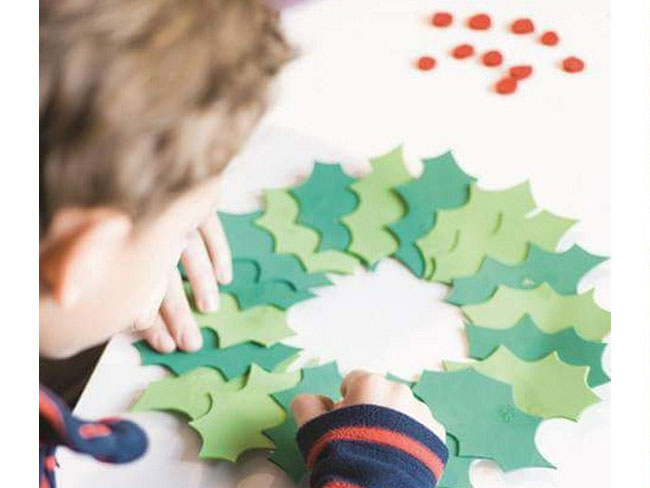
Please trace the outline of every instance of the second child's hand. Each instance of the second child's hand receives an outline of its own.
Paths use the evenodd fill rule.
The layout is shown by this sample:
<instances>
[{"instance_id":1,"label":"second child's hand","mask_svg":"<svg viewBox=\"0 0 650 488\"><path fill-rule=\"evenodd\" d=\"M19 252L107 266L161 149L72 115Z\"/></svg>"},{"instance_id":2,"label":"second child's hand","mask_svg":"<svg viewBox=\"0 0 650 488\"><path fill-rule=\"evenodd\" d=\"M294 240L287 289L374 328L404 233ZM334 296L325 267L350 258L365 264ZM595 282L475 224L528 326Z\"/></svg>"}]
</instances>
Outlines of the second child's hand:
<instances>
[{"instance_id":1,"label":"second child's hand","mask_svg":"<svg viewBox=\"0 0 650 488\"><path fill-rule=\"evenodd\" d=\"M192 290L196 307L200 312L207 313L216 311L219 306L219 284L228 284L232 279L232 261L229 246L219 218L215 213L204 221L190 237L181 257L181 262ZM178 348L185 351L193 351L202 347L202 339L199 328L193 316L179 271L175 266L168 276L167 287L154 314L135 324L134 328L143 331L143 336L152 347L160 352L170 352Z\"/></svg>"}]
</instances>

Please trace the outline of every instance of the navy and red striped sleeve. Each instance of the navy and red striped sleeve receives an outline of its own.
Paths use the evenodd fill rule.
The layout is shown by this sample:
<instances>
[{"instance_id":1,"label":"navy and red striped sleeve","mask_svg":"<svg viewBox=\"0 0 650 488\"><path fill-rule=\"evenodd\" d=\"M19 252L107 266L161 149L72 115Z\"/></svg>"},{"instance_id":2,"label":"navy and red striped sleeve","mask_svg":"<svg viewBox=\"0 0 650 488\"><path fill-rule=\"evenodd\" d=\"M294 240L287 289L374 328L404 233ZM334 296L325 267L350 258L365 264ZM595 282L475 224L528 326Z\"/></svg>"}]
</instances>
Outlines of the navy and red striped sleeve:
<instances>
[{"instance_id":1,"label":"navy and red striped sleeve","mask_svg":"<svg viewBox=\"0 0 650 488\"><path fill-rule=\"evenodd\" d=\"M61 445L80 453L88 454L100 461L110 463L122 463L129 462L141 456L147 450L147 436L136 424L127 420L109 418L96 421L86 421L73 416L66 404L47 388L39 386L39 488L52 488L56 487L54 472L57 465L55 455L56 448Z\"/></svg>"},{"instance_id":2,"label":"navy and red striped sleeve","mask_svg":"<svg viewBox=\"0 0 650 488\"><path fill-rule=\"evenodd\" d=\"M331 411L307 423L299 430L297 439L310 473L310 487L316 488L434 488L441 476L448 458L448 451L444 443L426 427L410 417L392 409L374 405L357 405Z\"/></svg>"}]
</instances>

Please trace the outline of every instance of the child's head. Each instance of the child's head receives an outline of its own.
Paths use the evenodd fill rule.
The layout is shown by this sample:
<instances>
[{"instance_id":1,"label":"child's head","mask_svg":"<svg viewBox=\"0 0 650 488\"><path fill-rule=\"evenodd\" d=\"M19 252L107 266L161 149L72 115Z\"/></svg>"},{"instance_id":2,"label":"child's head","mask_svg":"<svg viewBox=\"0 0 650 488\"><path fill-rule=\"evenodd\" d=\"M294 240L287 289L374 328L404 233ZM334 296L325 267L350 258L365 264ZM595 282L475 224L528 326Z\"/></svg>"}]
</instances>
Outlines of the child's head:
<instances>
[{"instance_id":1,"label":"child's head","mask_svg":"<svg viewBox=\"0 0 650 488\"><path fill-rule=\"evenodd\" d=\"M113 333L130 325L143 307L162 296L165 277L177 263L186 236L215 209L220 173L265 110L269 81L289 57L289 50L280 32L276 15L260 0L40 0L40 202L41 254L40 353L51 356L65 356L106 339Z\"/></svg>"}]
</instances>

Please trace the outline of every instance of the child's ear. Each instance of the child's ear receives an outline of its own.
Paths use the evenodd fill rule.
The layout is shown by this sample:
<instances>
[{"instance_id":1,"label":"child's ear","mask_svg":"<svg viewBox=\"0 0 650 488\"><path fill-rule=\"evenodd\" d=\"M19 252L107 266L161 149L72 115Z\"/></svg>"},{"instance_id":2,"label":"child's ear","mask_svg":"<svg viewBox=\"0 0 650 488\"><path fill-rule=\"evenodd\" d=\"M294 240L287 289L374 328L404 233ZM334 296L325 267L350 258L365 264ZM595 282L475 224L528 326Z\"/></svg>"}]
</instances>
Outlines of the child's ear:
<instances>
[{"instance_id":1,"label":"child's ear","mask_svg":"<svg viewBox=\"0 0 650 488\"><path fill-rule=\"evenodd\" d=\"M128 241L132 228L132 220L125 214L113 209L101 208L67 208L59 211L54 215L45 237L41 241L39 260L39 272L41 284L61 306L67 307L79 300L84 290L88 289L101 274L101 268L109 264L117 251Z\"/></svg>"}]
</instances>

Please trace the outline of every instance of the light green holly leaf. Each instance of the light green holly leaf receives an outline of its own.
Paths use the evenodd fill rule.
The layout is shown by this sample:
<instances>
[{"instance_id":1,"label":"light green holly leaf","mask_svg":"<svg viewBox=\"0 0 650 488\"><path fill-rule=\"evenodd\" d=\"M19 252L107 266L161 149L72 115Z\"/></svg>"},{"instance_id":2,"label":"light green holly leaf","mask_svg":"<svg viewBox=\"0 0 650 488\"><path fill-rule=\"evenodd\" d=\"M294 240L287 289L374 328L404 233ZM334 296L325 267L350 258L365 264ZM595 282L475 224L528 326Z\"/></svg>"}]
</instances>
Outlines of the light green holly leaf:
<instances>
[{"instance_id":1,"label":"light green holly leaf","mask_svg":"<svg viewBox=\"0 0 650 488\"><path fill-rule=\"evenodd\" d=\"M334 272L342 274L350 274L360 264L358 259L346 253L334 250L317 252L319 237L317 232L296 222L299 212L299 208L297 203L286 189L265 190L265 197L266 209L264 214L256 220L257 224L273 235L276 253L297 255L309 273L328 272Z\"/></svg>"},{"instance_id":2,"label":"light green holly leaf","mask_svg":"<svg viewBox=\"0 0 650 488\"><path fill-rule=\"evenodd\" d=\"M481 304L462 307L462 311L474 322L484 327L498 329L505 329L513 327L524 315L528 314L541 330L549 334L555 333L573 326L577 333L584 339L593 341L601 340L609 333L611 325L610 313L597 306L593 298L594 289L584 294L578 295L559 295L547 284L543 284L536 288L529 290L523 290L500 286L494 296L488 301Z\"/></svg>"},{"instance_id":3,"label":"light green holly leaf","mask_svg":"<svg viewBox=\"0 0 650 488\"><path fill-rule=\"evenodd\" d=\"M359 198L359 206L350 214L341 219L351 233L351 243L348 251L360 257L366 263L372 266L380 259L395 253L399 247L397 239L385 226L400 219L405 214L405 207L399 195L392 189L396 186L403 184L412 179L405 166L401 146L378 158L371 159L372 173L352 184L351 188Z\"/></svg>"},{"instance_id":4,"label":"light green holly leaf","mask_svg":"<svg viewBox=\"0 0 650 488\"><path fill-rule=\"evenodd\" d=\"M240 310L235 299L230 295L222 293L220 297L221 302L218 310L213 313L207 313L193 312L195 318L199 327L208 327L215 331L219 337L219 344L222 348L249 341L268 346L295 334L288 326L286 320L286 312L275 307L267 305L262 305L244 310Z\"/></svg>"},{"instance_id":5,"label":"light green holly leaf","mask_svg":"<svg viewBox=\"0 0 650 488\"><path fill-rule=\"evenodd\" d=\"M135 412L152 410L169 411L181 413L193 420L205 415L209 411L211 404L209 394L213 394L217 399L222 392L240 390L244 384L244 375L228 381L215 369L205 367L196 369L179 377L167 377L149 384L132 409Z\"/></svg>"},{"instance_id":6,"label":"light green holly leaf","mask_svg":"<svg viewBox=\"0 0 650 488\"><path fill-rule=\"evenodd\" d=\"M466 323L465 327L470 348L470 357L477 359L484 359L497 349L500 345L504 345L520 358L526 361L536 361L555 351L560 359L569 364L577 366L587 366L589 371L587 384L593 387L606 383L610 380L602 365L602 357L606 344L601 342L587 341L577 335L573 327L561 331L554 334L547 334L540 330L529 316L525 316L512 328L501 330L486 328L474 324Z\"/></svg>"},{"instance_id":7,"label":"light green holly leaf","mask_svg":"<svg viewBox=\"0 0 650 488\"><path fill-rule=\"evenodd\" d=\"M527 254L529 243L533 242L548 250L554 250L561 237L576 221L558 217L544 210L531 218L525 215L532 210L533 203L528 184L525 183L511 189L493 192L480 190L475 186L472 187L468 203L462 208L439 212L437 224L430 233L416 242L425 257L429 273L424 275L434 280L448 283L455 278L470 275L477 272L486 256L491 256L508 264L517 264L524 260Z\"/></svg>"},{"instance_id":8,"label":"light green holly leaf","mask_svg":"<svg viewBox=\"0 0 650 488\"><path fill-rule=\"evenodd\" d=\"M242 453L251 449L272 449L275 444L262 432L282 423L286 418L286 412L269 396L274 392L290 388L300 380L300 372L290 373L270 373L252 364L246 385L241 390L222 392L218 397L211 394L211 408L205 415L189 423L201 435L203 443L198 456L202 458L224 459L235 462Z\"/></svg>"},{"instance_id":9,"label":"light green holly leaf","mask_svg":"<svg viewBox=\"0 0 650 488\"><path fill-rule=\"evenodd\" d=\"M452 371L470 367L481 373L512 385L515 404L519 409L529 414L547 419L552 418L564 418L575 421L584 409L600 400L588 387L586 383L588 368L583 366L573 366L561 361L555 352L538 361L527 362L520 359L504 346L501 346L489 357L479 362L463 363L444 361L445 370Z\"/></svg>"}]
</instances>

